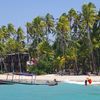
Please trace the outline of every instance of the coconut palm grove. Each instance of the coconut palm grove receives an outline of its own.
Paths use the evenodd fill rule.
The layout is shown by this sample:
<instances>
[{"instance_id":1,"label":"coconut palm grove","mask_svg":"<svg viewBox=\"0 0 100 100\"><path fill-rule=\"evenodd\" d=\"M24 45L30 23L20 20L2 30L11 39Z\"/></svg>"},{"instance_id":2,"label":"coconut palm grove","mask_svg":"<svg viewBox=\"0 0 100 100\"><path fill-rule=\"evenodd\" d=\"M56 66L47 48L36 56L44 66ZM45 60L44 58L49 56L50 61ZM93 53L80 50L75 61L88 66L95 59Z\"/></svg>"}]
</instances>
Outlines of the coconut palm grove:
<instances>
[{"instance_id":1,"label":"coconut palm grove","mask_svg":"<svg viewBox=\"0 0 100 100\"><path fill-rule=\"evenodd\" d=\"M95 5L91 2L87 4L83 4L82 7L81 11L77 11L73 8L71 9L67 12L62 13L58 18L55 18L49 13L43 16L38 16L34 18L33 18L31 22L27 22L25 23L26 29L26 33L21 27L15 28L13 24L14 23L9 23L6 25L2 25L0 28L0 71L1 73L10 72L26 72L40 74L49 74L53 73L72 74L76 75L83 74L87 74L87 72L90 72L94 74L99 75L100 71L100 11L97 10ZM27 62L29 62L30 63L28 65ZM31 61L32 64L30 64Z\"/></svg>"}]
</instances>

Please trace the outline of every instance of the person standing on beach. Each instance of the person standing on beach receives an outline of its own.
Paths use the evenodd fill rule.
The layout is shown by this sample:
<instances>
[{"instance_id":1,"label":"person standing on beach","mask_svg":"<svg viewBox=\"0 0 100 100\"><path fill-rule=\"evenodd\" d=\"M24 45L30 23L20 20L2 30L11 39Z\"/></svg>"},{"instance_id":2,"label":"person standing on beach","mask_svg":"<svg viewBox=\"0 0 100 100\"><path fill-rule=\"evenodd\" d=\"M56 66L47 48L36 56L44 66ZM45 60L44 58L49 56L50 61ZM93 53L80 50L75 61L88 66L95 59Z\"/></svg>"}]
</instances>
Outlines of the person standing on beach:
<instances>
[{"instance_id":1,"label":"person standing on beach","mask_svg":"<svg viewBox=\"0 0 100 100\"><path fill-rule=\"evenodd\" d=\"M92 83L92 79L90 78L90 74L89 76L85 81L85 83L86 87L88 82L90 86Z\"/></svg>"},{"instance_id":2,"label":"person standing on beach","mask_svg":"<svg viewBox=\"0 0 100 100\"><path fill-rule=\"evenodd\" d=\"M87 86L87 80L85 80L85 86Z\"/></svg>"}]
</instances>

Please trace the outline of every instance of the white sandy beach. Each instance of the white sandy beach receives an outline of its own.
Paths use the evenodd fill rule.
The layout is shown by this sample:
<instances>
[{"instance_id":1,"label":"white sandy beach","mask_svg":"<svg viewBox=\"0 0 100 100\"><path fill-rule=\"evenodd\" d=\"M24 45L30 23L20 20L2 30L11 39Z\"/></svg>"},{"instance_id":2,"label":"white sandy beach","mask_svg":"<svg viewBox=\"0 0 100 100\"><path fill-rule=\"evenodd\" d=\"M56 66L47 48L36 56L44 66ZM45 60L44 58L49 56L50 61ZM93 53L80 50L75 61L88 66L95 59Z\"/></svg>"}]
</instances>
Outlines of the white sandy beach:
<instances>
[{"instance_id":1,"label":"white sandy beach","mask_svg":"<svg viewBox=\"0 0 100 100\"><path fill-rule=\"evenodd\" d=\"M9 79L10 81L13 77L13 80L16 80L21 79L19 80L23 79L29 81L33 79L33 80L36 79L34 80L45 81L53 81L55 79L58 81L65 82L65 83L80 84L84 84L84 80L85 81L88 76L89 78L89 76L85 75L76 76L72 76L64 75L62 76L54 74L43 75L33 76L34 77L28 76L23 76L15 75L13 76L12 74L8 75L8 76L7 78L7 74L0 74L0 80L4 80ZM90 77L91 78L93 82L91 83L93 84L97 84L98 85L99 84L100 86L100 76L92 76L94 75L90 76Z\"/></svg>"}]
</instances>

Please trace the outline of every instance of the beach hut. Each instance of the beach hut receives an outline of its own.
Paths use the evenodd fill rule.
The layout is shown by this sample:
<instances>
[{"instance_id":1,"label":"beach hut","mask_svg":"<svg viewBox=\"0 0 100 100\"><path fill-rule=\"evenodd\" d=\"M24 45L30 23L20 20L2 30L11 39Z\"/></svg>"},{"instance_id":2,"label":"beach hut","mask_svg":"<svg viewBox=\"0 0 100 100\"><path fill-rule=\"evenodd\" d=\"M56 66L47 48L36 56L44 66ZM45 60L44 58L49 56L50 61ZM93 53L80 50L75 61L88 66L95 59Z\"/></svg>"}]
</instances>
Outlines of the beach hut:
<instances>
[{"instance_id":1,"label":"beach hut","mask_svg":"<svg viewBox=\"0 0 100 100\"><path fill-rule=\"evenodd\" d=\"M26 63L29 59L29 54L27 53L14 53L10 54L7 54L5 58L4 57L4 62L6 66L7 71L10 72L25 72L26 70L26 69L27 64ZM4 71L4 64L2 64L2 68ZM1 63L0 65L1 67Z\"/></svg>"}]
</instances>

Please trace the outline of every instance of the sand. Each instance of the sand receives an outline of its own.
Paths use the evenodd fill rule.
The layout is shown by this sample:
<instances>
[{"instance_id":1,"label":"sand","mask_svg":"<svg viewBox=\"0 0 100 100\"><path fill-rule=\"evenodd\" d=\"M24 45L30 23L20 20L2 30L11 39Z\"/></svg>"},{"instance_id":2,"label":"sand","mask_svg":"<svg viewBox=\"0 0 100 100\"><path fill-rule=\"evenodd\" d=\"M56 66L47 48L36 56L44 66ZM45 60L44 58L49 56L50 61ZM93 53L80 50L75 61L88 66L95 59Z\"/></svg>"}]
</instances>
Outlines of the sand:
<instances>
[{"instance_id":1,"label":"sand","mask_svg":"<svg viewBox=\"0 0 100 100\"><path fill-rule=\"evenodd\" d=\"M84 75L80 75L76 76L77 75L73 76L75 75L72 76L64 75L63 76L54 74L42 75L32 76L34 77L30 76L23 76L8 74L10 75L6 74L0 74L0 80L13 80L11 79L16 80L20 80L18 79L22 80L25 79L23 80L29 81L33 80L46 81L53 81L55 78L58 82L59 81L66 83L78 84L82 84L83 85L85 80L89 77L90 78L91 78L93 82L91 83L93 84L97 84L98 85L99 84L100 86L100 76L91 75L91 76Z\"/></svg>"}]
</instances>

